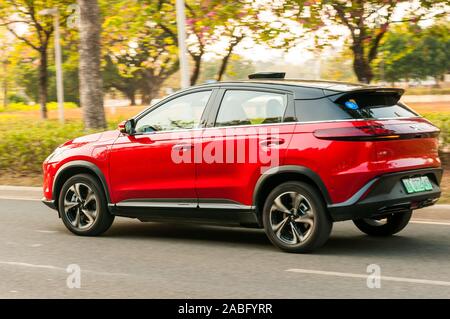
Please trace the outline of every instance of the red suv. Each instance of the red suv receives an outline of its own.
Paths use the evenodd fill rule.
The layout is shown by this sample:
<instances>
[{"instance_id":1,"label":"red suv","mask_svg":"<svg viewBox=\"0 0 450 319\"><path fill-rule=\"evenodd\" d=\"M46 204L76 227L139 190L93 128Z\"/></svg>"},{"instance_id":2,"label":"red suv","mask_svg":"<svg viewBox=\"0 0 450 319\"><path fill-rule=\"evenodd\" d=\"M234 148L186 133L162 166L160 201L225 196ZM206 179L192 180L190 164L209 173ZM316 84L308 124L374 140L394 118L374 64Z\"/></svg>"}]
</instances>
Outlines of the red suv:
<instances>
[{"instance_id":1,"label":"red suv","mask_svg":"<svg viewBox=\"0 0 450 319\"><path fill-rule=\"evenodd\" d=\"M334 221L353 220L356 226L368 235L387 236L398 232L406 226L413 210L434 204L440 196L441 165L438 155L438 129L399 101L404 90L399 89L333 82L286 80L281 73L252 74L249 81L215 83L194 87L175 93L121 124L117 130L80 137L62 144L43 162L44 178L44 204L57 210L67 229L78 235L94 236L105 232L111 225L115 216L136 218L142 221L181 221L236 225L263 228L272 243L287 252L307 252L326 243Z\"/></svg>"}]
</instances>

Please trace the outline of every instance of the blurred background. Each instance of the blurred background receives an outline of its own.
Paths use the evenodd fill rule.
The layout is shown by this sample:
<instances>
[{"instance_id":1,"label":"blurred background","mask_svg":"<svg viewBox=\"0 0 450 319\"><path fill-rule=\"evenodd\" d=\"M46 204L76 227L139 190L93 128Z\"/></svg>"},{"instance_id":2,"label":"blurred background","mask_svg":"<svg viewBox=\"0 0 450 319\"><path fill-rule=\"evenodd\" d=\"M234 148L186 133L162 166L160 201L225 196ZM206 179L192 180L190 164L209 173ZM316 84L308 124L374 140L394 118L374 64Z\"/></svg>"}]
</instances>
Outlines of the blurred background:
<instances>
[{"instance_id":1,"label":"blurred background","mask_svg":"<svg viewBox=\"0 0 450 319\"><path fill-rule=\"evenodd\" d=\"M316 1L294 0L253 0L231 1L205 0L88 0L73 1L1 0L0 5L0 184L40 186L41 182L41 163L57 146L71 138L107 128L114 129L119 122L132 116L167 95L185 86L225 80L245 80L250 73L265 71L285 71L288 78L361 82L406 88L404 102L441 128L440 150L444 168L450 168L450 11L448 1L430 0L417 1L387 0L370 1L354 0L320 0ZM450 203L450 179L448 171L444 174L442 203Z\"/></svg>"}]
</instances>

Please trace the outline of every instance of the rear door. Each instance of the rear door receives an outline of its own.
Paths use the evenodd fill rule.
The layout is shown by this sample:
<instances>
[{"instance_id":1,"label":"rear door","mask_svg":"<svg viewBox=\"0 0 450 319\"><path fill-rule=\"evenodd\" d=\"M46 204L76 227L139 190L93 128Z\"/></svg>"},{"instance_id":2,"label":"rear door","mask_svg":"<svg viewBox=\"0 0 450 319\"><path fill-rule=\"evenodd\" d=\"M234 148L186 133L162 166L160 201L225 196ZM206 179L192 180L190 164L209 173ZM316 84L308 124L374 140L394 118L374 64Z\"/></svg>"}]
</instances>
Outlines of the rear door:
<instances>
[{"instance_id":1,"label":"rear door","mask_svg":"<svg viewBox=\"0 0 450 319\"><path fill-rule=\"evenodd\" d=\"M295 124L286 122L290 109L293 113L293 99L291 94L286 91L251 88L230 88L222 89L217 98L216 110L211 112L209 127L204 129L202 140L202 158L197 161L197 189L200 207L206 207L219 204L223 207L238 207L234 205L251 205L254 187L257 180L264 171L272 167L282 165Z\"/></svg>"}]
</instances>

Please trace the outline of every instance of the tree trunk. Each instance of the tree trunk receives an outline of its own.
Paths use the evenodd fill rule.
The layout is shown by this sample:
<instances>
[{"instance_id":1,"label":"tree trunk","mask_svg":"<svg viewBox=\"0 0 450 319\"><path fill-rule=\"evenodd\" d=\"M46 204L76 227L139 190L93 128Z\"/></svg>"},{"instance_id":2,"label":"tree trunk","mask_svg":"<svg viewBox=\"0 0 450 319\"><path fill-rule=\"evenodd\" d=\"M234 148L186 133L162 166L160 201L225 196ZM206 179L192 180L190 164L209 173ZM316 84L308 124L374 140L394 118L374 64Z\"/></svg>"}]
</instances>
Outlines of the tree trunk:
<instances>
[{"instance_id":1,"label":"tree trunk","mask_svg":"<svg viewBox=\"0 0 450 319\"><path fill-rule=\"evenodd\" d=\"M164 81L164 79L160 79L156 80L157 79L149 80L147 79L141 89L142 95L141 101L141 105L150 105L153 99L157 97L162 84Z\"/></svg>"},{"instance_id":2,"label":"tree trunk","mask_svg":"<svg viewBox=\"0 0 450 319\"><path fill-rule=\"evenodd\" d=\"M148 106L150 103L152 98L150 94L147 92L143 93L142 94L141 101L141 105L146 106Z\"/></svg>"},{"instance_id":3,"label":"tree trunk","mask_svg":"<svg viewBox=\"0 0 450 319\"><path fill-rule=\"evenodd\" d=\"M103 101L103 88L101 70L101 48L100 44L101 22L101 17L97 0L77 0L80 7L80 36L79 59L79 75L80 101L83 112L84 123L87 129L93 129L106 128L106 122Z\"/></svg>"},{"instance_id":4,"label":"tree trunk","mask_svg":"<svg viewBox=\"0 0 450 319\"><path fill-rule=\"evenodd\" d=\"M218 80L216 81L221 81L226 71L228 64L230 58L232 54L235 47L242 41L243 37L237 37L234 42L230 44L226 55L223 59L218 73L216 79Z\"/></svg>"},{"instance_id":5,"label":"tree trunk","mask_svg":"<svg viewBox=\"0 0 450 319\"><path fill-rule=\"evenodd\" d=\"M134 106L136 105L136 101L135 90L128 90L126 93L127 97L130 101L130 106Z\"/></svg>"},{"instance_id":6,"label":"tree trunk","mask_svg":"<svg viewBox=\"0 0 450 319\"><path fill-rule=\"evenodd\" d=\"M440 82L441 76L439 75L435 75L437 76L434 76L435 83L434 87L436 88L440 88L441 86L440 87Z\"/></svg>"},{"instance_id":7,"label":"tree trunk","mask_svg":"<svg viewBox=\"0 0 450 319\"><path fill-rule=\"evenodd\" d=\"M355 73L357 77L359 82L365 83L369 84L373 79L374 76L370 63L364 54L364 50L363 46L359 42L354 40L355 42L352 47L353 55L354 53L353 68Z\"/></svg>"},{"instance_id":8,"label":"tree trunk","mask_svg":"<svg viewBox=\"0 0 450 319\"><path fill-rule=\"evenodd\" d=\"M8 103L8 86L7 69L7 64L8 63L4 62L4 73L3 90L3 106L4 110L6 110Z\"/></svg>"},{"instance_id":9,"label":"tree trunk","mask_svg":"<svg viewBox=\"0 0 450 319\"><path fill-rule=\"evenodd\" d=\"M190 83L191 85L195 85L197 83L200 73L201 64L201 60L202 56L201 55L199 56L193 56L194 60L194 68L193 72L191 76Z\"/></svg>"},{"instance_id":10,"label":"tree trunk","mask_svg":"<svg viewBox=\"0 0 450 319\"><path fill-rule=\"evenodd\" d=\"M48 98L48 73L47 69L48 59L47 48L45 45L40 51L39 75L39 97L40 111L40 115L41 119L47 119L47 106L46 106Z\"/></svg>"},{"instance_id":11,"label":"tree trunk","mask_svg":"<svg viewBox=\"0 0 450 319\"><path fill-rule=\"evenodd\" d=\"M221 81L226 70L228 65L229 60L231 56L232 50L230 50L227 55L223 58L219 71L216 78L218 80L216 81Z\"/></svg>"},{"instance_id":12,"label":"tree trunk","mask_svg":"<svg viewBox=\"0 0 450 319\"><path fill-rule=\"evenodd\" d=\"M143 88L141 103L141 105L145 105L147 106L151 104L152 100L156 97L159 90L159 85L157 89L152 86L149 87L144 89Z\"/></svg>"}]
</instances>

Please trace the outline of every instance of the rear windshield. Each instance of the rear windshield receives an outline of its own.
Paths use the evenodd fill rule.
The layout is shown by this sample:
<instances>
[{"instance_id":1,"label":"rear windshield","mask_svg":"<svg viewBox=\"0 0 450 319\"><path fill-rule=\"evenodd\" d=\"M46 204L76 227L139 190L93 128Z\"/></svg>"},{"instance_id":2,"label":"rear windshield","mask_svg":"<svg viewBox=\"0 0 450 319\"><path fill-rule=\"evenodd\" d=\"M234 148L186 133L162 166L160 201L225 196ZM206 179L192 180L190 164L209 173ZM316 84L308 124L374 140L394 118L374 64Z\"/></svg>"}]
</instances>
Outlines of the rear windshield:
<instances>
[{"instance_id":1,"label":"rear windshield","mask_svg":"<svg viewBox=\"0 0 450 319\"><path fill-rule=\"evenodd\" d=\"M368 93L356 94L334 102L329 98L325 98L314 100L296 100L295 105L296 115L299 121L303 122L318 121L347 120L345 119L376 119L395 118L416 117L418 115L401 102L398 102L398 97L390 94Z\"/></svg>"}]
</instances>

